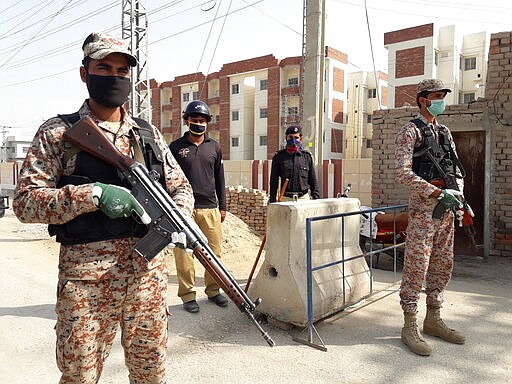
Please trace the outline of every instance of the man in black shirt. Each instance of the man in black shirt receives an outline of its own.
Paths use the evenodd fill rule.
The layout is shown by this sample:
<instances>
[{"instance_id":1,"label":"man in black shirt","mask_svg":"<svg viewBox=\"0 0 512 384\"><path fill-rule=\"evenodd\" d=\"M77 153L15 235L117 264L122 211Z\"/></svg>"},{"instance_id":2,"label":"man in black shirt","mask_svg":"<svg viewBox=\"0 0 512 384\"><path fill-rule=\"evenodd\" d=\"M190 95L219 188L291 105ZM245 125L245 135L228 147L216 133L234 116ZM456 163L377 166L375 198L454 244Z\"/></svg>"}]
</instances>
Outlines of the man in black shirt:
<instances>
[{"instance_id":1,"label":"man in black shirt","mask_svg":"<svg viewBox=\"0 0 512 384\"><path fill-rule=\"evenodd\" d=\"M286 143L286 147L275 154L272 160L270 179L270 203L277 202L278 183L278 179L281 178L281 185L285 179L289 179L282 201L299 199L303 200L310 199L309 191L311 191L311 199L320 199L320 195L312 156L309 152L302 150L302 132L300 126L291 126L286 129L285 135Z\"/></svg>"},{"instance_id":2,"label":"man in black shirt","mask_svg":"<svg viewBox=\"0 0 512 384\"><path fill-rule=\"evenodd\" d=\"M170 144L170 149L192 186L195 203L192 217L207 238L209 245L219 258L221 253L221 222L225 220L226 212L225 181L222 154L219 143L209 137L206 131L207 123L212 119L208 107L203 101L193 101L187 105L182 117L189 129L183 136ZM187 253L179 248L175 248L175 256L179 288L178 295L182 300L184 309L194 314L199 311L199 306L196 301L194 257L192 253ZM227 306L228 301L219 291L219 286L210 274L205 271L204 278L208 299L221 307Z\"/></svg>"}]
</instances>

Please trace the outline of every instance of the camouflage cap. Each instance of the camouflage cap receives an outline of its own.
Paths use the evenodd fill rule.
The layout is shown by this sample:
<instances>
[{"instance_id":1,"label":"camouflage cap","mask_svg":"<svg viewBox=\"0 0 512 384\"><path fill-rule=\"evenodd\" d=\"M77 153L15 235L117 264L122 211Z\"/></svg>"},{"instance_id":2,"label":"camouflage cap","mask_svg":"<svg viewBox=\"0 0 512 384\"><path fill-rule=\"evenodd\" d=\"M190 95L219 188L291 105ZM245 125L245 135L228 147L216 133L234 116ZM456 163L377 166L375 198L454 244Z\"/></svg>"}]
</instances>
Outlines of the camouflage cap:
<instances>
[{"instance_id":1,"label":"camouflage cap","mask_svg":"<svg viewBox=\"0 0 512 384\"><path fill-rule=\"evenodd\" d=\"M442 81L437 79L425 79L420 82L417 86L417 94L421 93L422 92L434 92L443 91L447 93L451 92L451 90L445 87Z\"/></svg>"},{"instance_id":2,"label":"camouflage cap","mask_svg":"<svg viewBox=\"0 0 512 384\"><path fill-rule=\"evenodd\" d=\"M129 65L133 67L137 65L137 60L131 53L125 43L121 40L117 38L96 32L92 32L85 40L82 47L84 54L84 58L88 57L95 60L99 60L104 58L111 53L123 53L127 58Z\"/></svg>"}]
</instances>

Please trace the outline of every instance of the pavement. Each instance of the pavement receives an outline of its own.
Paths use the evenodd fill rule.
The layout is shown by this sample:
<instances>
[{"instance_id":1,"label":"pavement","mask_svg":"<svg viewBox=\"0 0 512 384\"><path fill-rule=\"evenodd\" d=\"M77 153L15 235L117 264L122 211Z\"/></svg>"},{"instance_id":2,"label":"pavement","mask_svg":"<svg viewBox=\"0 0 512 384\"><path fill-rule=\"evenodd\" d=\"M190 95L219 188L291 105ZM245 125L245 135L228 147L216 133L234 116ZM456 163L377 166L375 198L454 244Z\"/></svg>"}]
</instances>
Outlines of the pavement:
<instances>
[{"instance_id":1,"label":"pavement","mask_svg":"<svg viewBox=\"0 0 512 384\"><path fill-rule=\"evenodd\" d=\"M436 338L425 336L435 352L429 357L420 357L407 350L400 339L402 320L396 281L400 278L400 272L374 270L375 293L370 299L317 323L315 328L327 348L325 352L293 341L294 336L308 338L307 332L296 328L285 331L266 323L262 324L278 345L271 349L253 325L232 303L226 308L218 308L200 291L197 298L201 308L200 314L190 314L184 311L176 295L176 275L170 275L169 303L172 314L169 325L168 362L168 383L320 383L423 384L512 383L512 298L512 260L462 257L456 257L454 275L446 293L443 316L448 325L464 332L468 338L465 345L450 344ZM9 210L0 223L0 383L56 383L60 379L54 356L55 292L57 269L57 248L44 232L25 231ZM118 336L99 383L129 383ZM425 308L421 304L419 318L424 318Z\"/></svg>"}]
</instances>

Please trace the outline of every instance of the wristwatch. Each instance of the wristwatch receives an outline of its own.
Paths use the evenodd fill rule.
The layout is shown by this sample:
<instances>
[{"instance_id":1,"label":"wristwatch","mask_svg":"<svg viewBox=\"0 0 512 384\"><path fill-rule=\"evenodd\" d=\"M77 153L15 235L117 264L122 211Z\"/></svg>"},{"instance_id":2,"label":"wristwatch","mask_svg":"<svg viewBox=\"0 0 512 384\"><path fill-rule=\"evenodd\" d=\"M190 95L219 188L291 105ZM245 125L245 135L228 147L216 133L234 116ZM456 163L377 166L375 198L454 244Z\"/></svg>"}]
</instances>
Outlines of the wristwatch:
<instances>
[{"instance_id":1,"label":"wristwatch","mask_svg":"<svg viewBox=\"0 0 512 384\"><path fill-rule=\"evenodd\" d=\"M437 197L438 200L442 200L445 195L443 191L441 189L441 192Z\"/></svg>"}]
</instances>

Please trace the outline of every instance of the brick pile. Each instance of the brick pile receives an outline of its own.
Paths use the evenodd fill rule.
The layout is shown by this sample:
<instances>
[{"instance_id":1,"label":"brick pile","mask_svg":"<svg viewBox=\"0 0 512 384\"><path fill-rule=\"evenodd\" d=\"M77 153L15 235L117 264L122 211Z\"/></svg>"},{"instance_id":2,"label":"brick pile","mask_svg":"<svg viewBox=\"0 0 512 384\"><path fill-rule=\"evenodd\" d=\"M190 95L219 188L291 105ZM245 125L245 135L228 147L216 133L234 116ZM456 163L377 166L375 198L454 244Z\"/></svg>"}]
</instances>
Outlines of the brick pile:
<instances>
[{"instance_id":1,"label":"brick pile","mask_svg":"<svg viewBox=\"0 0 512 384\"><path fill-rule=\"evenodd\" d=\"M265 191L254 189L245 188L241 186L230 186L226 188L226 194L227 210L231 213L239 218L243 221L258 234L263 235L266 230L266 223L267 207L269 199Z\"/></svg>"}]
</instances>

